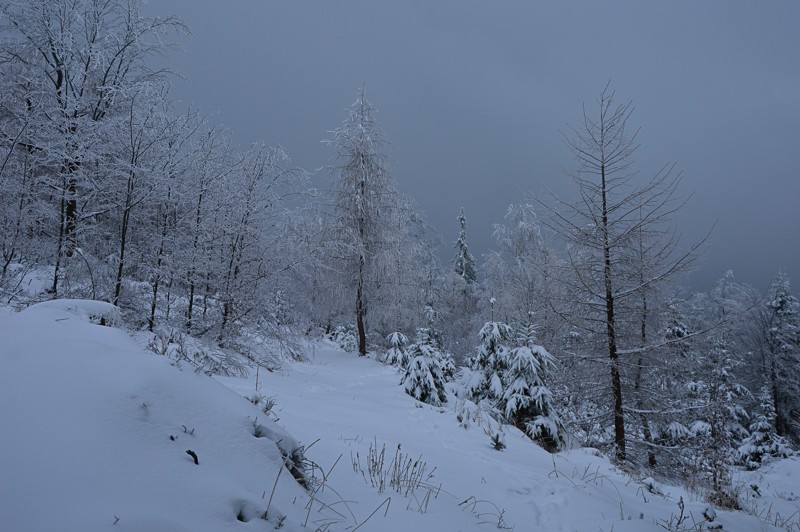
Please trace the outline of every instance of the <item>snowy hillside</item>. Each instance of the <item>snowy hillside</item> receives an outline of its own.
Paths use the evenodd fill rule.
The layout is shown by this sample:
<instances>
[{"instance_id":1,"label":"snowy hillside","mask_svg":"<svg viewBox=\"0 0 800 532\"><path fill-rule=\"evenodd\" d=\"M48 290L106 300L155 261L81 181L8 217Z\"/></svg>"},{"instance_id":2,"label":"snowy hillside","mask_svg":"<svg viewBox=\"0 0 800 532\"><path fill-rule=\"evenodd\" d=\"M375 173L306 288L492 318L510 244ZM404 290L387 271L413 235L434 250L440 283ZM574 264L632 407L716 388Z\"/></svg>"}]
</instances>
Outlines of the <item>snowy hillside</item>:
<instances>
[{"instance_id":1,"label":"snowy hillside","mask_svg":"<svg viewBox=\"0 0 800 532\"><path fill-rule=\"evenodd\" d=\"M706 530L718 525L729 531L782 530L744 513L718 511L711 522L707 505L681 489L633 481L590 449L549 455L513 428L505 428L505 451L493 450L482 426L460 427L451 403L441 408L424 405L404 394L395 369L324 343L311 351L309 363L292 363L274 373L262 369L246 378L213 378L171 365L168 359L142 350L121 330L95 324L108 308L76 304L40 305L0 318L0 427L0 531L76 530L201 531L247 530L454 531L512 529L518 531L607 531ZM798 510L800 463L789 459L746 478L760 492L750 497L774 523ZM283 467L284 457L299 447L295 437L306 446L308 490L301 487ZM685 520L679 524L679 497L685 501ZM261 411L268 401L275 401L270 416ZM261 400L260 409L242 396ZM187 451L197 454L197 465Z\"/></svg>"},{"instance_id":2,"label":"snowy hillside","mask_svg":"<svg viewBox=\"0 0 800 532\"><path fill-rule=\"evenodd\" d=\"M171 54L192 30L180 14L201 15L207 2L128 0L3 0L0 11L0 531L189 530L452 531L463 530L800 530L800 302L790 282L800 262L787 214L800 214L787 180L762 181L792 174L761 162L776 160L762 142L740 142L742 130L761 140L782 129L783 116L762 112L760 90L729 101L764 118L751 128L729 127L738 142L692 143L688 164L669 127L688 122L651 115L640 125L637 109L664 108L664 98L623 73L605 75L595 36L566 48L593 54L589 80L531 76L517 56L558 66L574 63L541 54L550 40L526 28L519 41L495 12L519 21L532 14L518 6L458 15L465 5L395 11L385 2L346 2L248 2L248 20L265 8L279 25L282 47L238 46L258 50L256 69L241 54L218 53L230 42L204 24L193 30L214 42L199 62L226 90L211 90L260 132L256 139L201 100L176 94L180 62ZM235 97L236 74L212 66L212 55L254 73L315 72L323 82L297 83L297 76L269 76L289 83L311 121L272 113L293 106L271 82ZM681 92L692 127L733 115L714 89L726 70L749 73L723 57L736 48L718 46L704 86L715 105L703 105L702 91ZM758 160L758 192L768 192L770 217L740 206L755 195L732 183L723 163L745 168ZM462 66L505 94L471 105L456 78ZM423 66L426 57L438 65L424 76L425 99L404 89L403 63ZM380 51L380 38L397 34L412 44L414 59ZM707 178L700 219L691 215L693 187ZM756 76L769 91L787 95L785 76ZM782 52L763 56L783 68L795 47L776 39ZM748 24L716 34L748 45L746 56L758 57L741 35ZM714 260L719 231L738 238ZM505 41L515 52L486 63ZM569 14L596 16L593 1ZM491 25L504 35L483 47ZM790 24L771 35L800 35ZM768 220L769 230L755 231L753 220ZM399 82L373 75L385 67ZM321 63L291 53L311 50ZM249 38L246 25L236 25L237 38ZM513 94L525 94L525 106L513 105ZM517 91L525 79L543 85ZM453 142L465 131L475 142ZM613 52L607 65L626 64ZM208 91L200 77L189 85ZM437 93L436 76L448 81Z\"/></svg>"},{"instance_id":3,"label":"snowy hillside","mask_svg":"<svg viewBox=\"0 0 800 532\"><path fill-rule=\"evenodd\" d=\"M293 439L266 419L256 407L207 377L171 367L168 360L144 352L122 331L89 323L80 314L50 306L37 306L0 319L1 356L0 393L2 437L0 447L0 531L91 531L95 530L182 531L264 530L264 521L253 518L264 513L271 490L283 461L277 446L268 438L254 438L253 423L255 419L285 444ZM289 474L281 475L269 515L276 524L282 512L295 512L305 493ZM199 462L196 466L187 449L196 453ZM236 517L252 520L245 524Z\"/></svg>"},{"instance_id":4,"label":"snowy hillside","mask_svg":"<svg viewBox=\"0 0 800 532\"><path fill-rule=\"evenodd\" d=\"M293 364L284 371L261 376L260 392L274 398L279 422L303 441L319 440L307 454L326 471L336 465L328 480L348 503L337 529L346 529L360 522L390 497L391 506L385 515L383 506L365 529L380 531L437 530L494 530L506 528L518 531L605 531L692 530L709 530L716 524L729 531L780 530L742 513L717 511L713 524L702 517L708 506L680 488L650 484L651 490L615 469L608 460L589 448L552 455L540 449L515 428L506 426L505 451L493 451L489 436L479 427L461 428L451 407L437 408L417 402L403 393L396 369L343 352L329 343L317 350L311 364ZM385 450L387 464L392 460L399 445L400 452L421 461L432 475L411 496L387 488L381 495L371 484L367 465L370 449ZM800 461L783 461L784 478L761 479L764 495L787 490L800 478ZM228 378L222 381L243 394L253 394L254 382ZM784 518L800 508L797 500L782 509ZM685 520L679 525L679 498L685 501Z\"/></svg>"}]
</instances>

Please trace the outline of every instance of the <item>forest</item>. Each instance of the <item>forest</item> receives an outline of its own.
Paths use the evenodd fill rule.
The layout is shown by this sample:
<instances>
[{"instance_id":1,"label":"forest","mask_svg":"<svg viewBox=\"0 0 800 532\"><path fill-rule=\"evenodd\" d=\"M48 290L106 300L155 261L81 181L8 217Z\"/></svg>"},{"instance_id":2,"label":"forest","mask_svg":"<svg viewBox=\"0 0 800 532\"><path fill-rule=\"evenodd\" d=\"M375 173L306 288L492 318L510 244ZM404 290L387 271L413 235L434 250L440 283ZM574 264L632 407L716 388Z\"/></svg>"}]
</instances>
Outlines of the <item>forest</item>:
<instances>
[{"instance_id":1,"label":"forest","mask_svg":"<svg viewBox=\"0 0 800 532\"><path fill-rule=\"evenodd\" d=\"M638 173L635 158L638 126L632 104L619 98L610 84L588 94L582 120L563 132L563 143L572 156L570 197L532 197L498 214L494 249L480 258L470 252L467 212L453 213L453 233L438 235L394 177L385 137L365 88L354 88L355 101L330 132L320 131L334 162L326 171L327 188L313 187L310 171L295 167L285 149L258 143L242 148L201 109L183 109L170 98L171 71L154 66L188 30L178 18L145 18L138 0L35 0L0 2L0 292L3 304L20 309L47 299L90 299L115 304L128 328L152 333L154 350L193 343L180 355L204 370L231 375L248 362L275 368L288 359L303 360L305 339L330 338L356 357L370 355L401 368L403 387L414 398L435 406L452 400L464 423L485 415L516 426L547 450L595 446L625 468L679 483L690 477L718 505L736 507L730 474L734 467L756 469L770 460L792 455L800 442L800 308L787 276L779 271L765 294L723 272L715 288L697 293L680 284L704 253L714 253L705 240L681 241L675 224L689 195L675 166L668 164L649 177ZM34 276L46 281L46 292L31 295L26 286Z\"/></svg>"}]
</instances>

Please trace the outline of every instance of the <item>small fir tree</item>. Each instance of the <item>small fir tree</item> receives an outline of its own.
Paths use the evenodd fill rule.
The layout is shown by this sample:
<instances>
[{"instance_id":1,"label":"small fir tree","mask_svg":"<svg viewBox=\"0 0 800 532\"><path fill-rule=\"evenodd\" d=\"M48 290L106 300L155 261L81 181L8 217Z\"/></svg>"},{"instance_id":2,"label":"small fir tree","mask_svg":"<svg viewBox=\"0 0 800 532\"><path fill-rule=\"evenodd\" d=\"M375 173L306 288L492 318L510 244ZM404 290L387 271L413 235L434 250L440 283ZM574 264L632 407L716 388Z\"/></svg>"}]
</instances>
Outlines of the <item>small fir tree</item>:
<instances>
[{"instance_id":1,"label":"small fir tree","mask_svg":"<svg viewBox=\"0 0 800 532\"><path fill-rule=\"evenodd\" d=\"M518 337L519 346L510 351L502 401L506 418L549 452L556 452L563 442L561 421L553 406L553 397L545 382L548 369L553 365L553 358L544 348L536 343L536 327L530 319L520 330Z\"/></svg>"},{"instance_id":2,"label":"small fir tree","mask_svg":"<svg viewBox=\"0 0 800 532\"><path fill-rule=\"evenodd\" d=\"M440 351L437 347L430 329L420 327L417 331L416 342L409 347L410 362L401 381L406 393L418 400L435 406L439 406L446 401L445 379L440 360Z\"/></svg>"},{"instance_id":3,"label":"small fir tree","mask_svg":"<svg viewBox=\"0 0 800 532\"><path fill-rule=\"evenodd\" d=\"M488 399L497 402L501 402L504 391L504 378L508 365L509 350L507 346L511 338L512 330L508 325L500 322L489 321L480 329L479 336L482 343L478 348L476 355L468 360L468 366L474 373L477 378L470 383L468 392L472 399L477 403L484 399Z\"/></svg>"},{"instance_id":4,"label":"small fir tree","mask_svg":"<svg viewBox=\"0 0 800 532\"><path fill-rule=\"evenodd\" d=\"M458 219L460 224L460 232L459 237L455 244L455 248L457 249L457 253L453 260L454 268L455 273L464 279L467 284L475 283L477 279L477 275L474 256L470 253L466 237L466 219L463 208L460 211Z\"/></svg>"},{"instance_id":5,"label":"small fir tree","mask_svg":"<svg viewBox=\"0 0 800 532\"><path fill-rule=\"evenodd\" d=\"M763 387L760 394L760 412L749 426L750 435L744 439L738 449L737 463L753 471L773 458L785 458L791 456L793 452L785 438L776 434L774 426L775 412L771 395L768 387Z\"/></svg>"},{"instance_id":6,"label":"small fir tree","mask_svg":"<svg viewBox=\"0 0 800 532\"><path fill-rule=\"evenodd\" d=\"M737 365L730 352L732 344L723 337L711 337L706 363L705 374L708 380L696 380L689 383L690 397L696 400L704 417L695 421L690 428L699 452L698 456L699 476L709 484L709 502L727 507L736 507L736 498L732 490L731 466L735 458L735 451L748 434L743 424L750 418L740 402L752 396L749 391L734 380L733 371Z\"/></svg>"},{"instance_id":7,"label":"small fir tree","mask_svg":"<svg viewBox=\"0 0 800 532\"><path fill-rule=\"evenodd\" d=\"M407 349L408 343L408 338L403 334L399 332L394 332L387 336L387 340L390 346L385 355L385 363L391 365L406 369L411 359Z\"/></svg>"},{"instance_id":8,"label":"small fir tree","mask_svg":"<svg viewBox=\"0 0 800 532\"><path fill-rule=\"evenodd\" d=\"M441 333L434 325L439 317L438 314L432 306L426 305L423 310L428 324L427 328L418 329L418 333L424 336L422 343L428 346L431 353L439 362L443 372L446 381L453 381L457 369L452 354L445 349Z\"/></svg>"}]
</instances>

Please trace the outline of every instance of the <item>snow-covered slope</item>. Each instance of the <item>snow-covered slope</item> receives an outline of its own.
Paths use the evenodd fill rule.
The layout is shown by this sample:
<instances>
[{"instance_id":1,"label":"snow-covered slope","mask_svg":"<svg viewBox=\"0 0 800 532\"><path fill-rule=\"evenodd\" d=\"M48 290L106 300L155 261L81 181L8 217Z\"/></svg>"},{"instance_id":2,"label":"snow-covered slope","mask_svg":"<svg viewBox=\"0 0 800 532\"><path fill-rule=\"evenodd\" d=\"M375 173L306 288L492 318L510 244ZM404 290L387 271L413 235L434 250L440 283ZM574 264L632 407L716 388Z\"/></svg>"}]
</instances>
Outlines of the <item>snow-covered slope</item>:
<instances>
[{"instance_id":1,"label":"snow-covered slope","mask_svg":"<svg viewBox=\"0 0 800 532\"><path fill-rule=\"evenodd\" d=\"M143 351L123 331L87 322L108 310L71 301L69 305L38 305L18 314L0 313L0 531L71 531L120 530L155 531L295 530L404 532L514 529L518 531L631 531L686 530L703 521L706 505L679 488L659 486L652 491L613 468L607 460L588 449L549 455L512 428L506 428L506 451L494 451L481 426L461 427L451 406L436 408L418 403L403 392L395 369L324 343L314 351L310 363L291 363L278 372L259 371L259 390L254 379L211 378L172 366L169 360ZM799 506L792 485L800 473L797 459L787 460L747 479L758 486L764 503L779 499L783 518ZM284 450L298 446L291 434L307 445L306 456L316 464L309 490L303 489L284 468L276 440ZM717 511L715 522L728 531L780 530L744 513ZM257 393L274 398L276 423L244 397ZM678 498L686 500L684 528L678 527ZM200 463L196 465L186 451L194 450ZM262 437L253 436L256 417ZM259 518L269 506L268 523Z\"/></svg>"},{"instance_id":2,"label":"snow-covered slope","mask_svg":"<svg viewBox=\"0 0 800 532\"><path fill-rule=\"evenodd\" d=\"M267 523L256 517L264 512L283 458L273 440L253 437L253 420L276 431L288 442L292 438L270 423L254 405L208 377L174 368L167 359L145 353L121 330L92 324L81 318L91 313L69 311L54 305L39 305L0 319L0 531L180 530L185 531L264 530ZM299 522L305 491L287 473L280 476L269 517L276 523L282 513L296 514L292 522ZM185 451L194 450L199 460L198 466Z\"/></svg>"},{"instance_id":3,"label":"snow-covered slope","mask_svg":"<svg viewBox=\"0 0 800 532\"><path fill-rule=\"evenodd\" d=\"M658 496L613 467L607 459L588 449L549 455L514 428L506 427L506 451L492 450L489 437L478 425L462 429L451 406L440 408L424 405L403 393L396 369L337 349L332 343L318 349L311 364L293 364L280 373L261 374L260 393L274 397L279 423L304 441L319 440L306 454L327 471L336 464L327 481L341 493L343 511L337 530L360 523L390 497L388 512L383 505L362 530L386 531L433 530L495 530L504 526L519 531L655 531L678 525L680 496L685 500L685 529L703 521L706 504L677 487L654 486L664 494ZM386 449L386 465L394 458L398 444L402 452L422 461L432 476L409 497L388 488L381 495L371 484L367 465L370 449ZM739 512L718 512L714 524L723 524L724 530L745 532L775 529L761 520ZM254 381L228 378L221 380L244 395L254 393Z\"/></svg>"}]
</instances>

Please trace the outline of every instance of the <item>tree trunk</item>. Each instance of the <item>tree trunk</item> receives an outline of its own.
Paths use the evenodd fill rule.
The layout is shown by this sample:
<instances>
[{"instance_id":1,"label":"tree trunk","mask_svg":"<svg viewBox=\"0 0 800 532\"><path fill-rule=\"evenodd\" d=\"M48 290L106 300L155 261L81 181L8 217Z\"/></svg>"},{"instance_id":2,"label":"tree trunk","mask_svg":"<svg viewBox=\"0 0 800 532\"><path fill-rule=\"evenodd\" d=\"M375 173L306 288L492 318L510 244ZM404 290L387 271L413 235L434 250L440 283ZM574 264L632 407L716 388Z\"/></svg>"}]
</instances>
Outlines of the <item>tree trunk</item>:
<instances>
[{"instance_id":1,"label":"tree trunk","mask_svg":"<svg viewBox=\"0 0 800 532\"><path fill-rule=\"evenodd\" d=\"M612 391L614 402L614 426L616 451L615 456L620 463L626 460L625 429L621 377L619 366L617 341L616 337L614 297L612 287L612 279L608 223L607 200L605 166L604 163L601 167L601 183L602 205L601 217L603 237L604 274L607 341L610 365Z\"/></svg>"},{"instance_id":2,"label":"tree trunk","mask_svg":"<svg viewBox=\"0 0 800 532\"><path fill-rule=\"evenodd\" d=\"M199 243L199 239L201 223L201 218L203 211L203 202L205 195L205 189L201 187L195 211L195 223L192 247L192 257L190 269L187 275L187 279L189 290L188 305L186 313L186 323L185 325L187 332L191 332L193 323L194 301L196 286L196 282L195 278L197 273L196 268L196 263Z\"/></svg>"},{"instance_id":3,"label":"tree trunk","mask_svg":"<svg viewBox=\"0 0 800 532\"><path fill-rule=\"evenodd\" d=\"M171 305L172 300L171 297L171 292L173 281L173 277L170 275L167 280L166 285L166 293L165 297L166 301L165 316L164 318L167 323L170 319Z\"/></svg>"},{"instance_id":4,"label":"tree trunk","mask_svg":"<svg viewBox=\"0 0 800 532\"><path fill-rule=\"evenodd\" d=\"M653 442L652 433L650 428L649 421L644 413L641 411L639 415L642 426L643 436L645 441L648 445L648 465L654 468L657 464L656 457L652 447ZM643 355L640 354L638 359L635 389L637 396L637 407L640 411L644 410L644 403L642 397L641 386L643 362Z\"/></svg>"},{"instance_id":5,"label":"tree trunk","mask_svg":"<svg viewBox=\"0 0 800 532\"><path fill-rule=\"evenodd\" d=\"M65 209L66 198L65 197L65 191L62 191L60 206L60 220L54 271L53 280L51 288L51 293L54 298L58 296L58 287L60 279L60 271L63 252L64 241Z\"/></svg>"},{"instance_id":6,"label":"tree trunk","mask_svg":"<svg viewBox=\"0 0 800 532\"><path fill-rule=\"evenodd\" d=\"M64 232L65 251L66 257L71 257L77 244L76 232L77 230L77 184L75 178L69 177L67 184L67 196L66 200ZM77 168L77 163L74 163L74 168L71 166L69 171L74 172Z\"/></svg>"},{"instance_id":7,"label":"tree trunk","mask_svg":"<svg viewBox=\"0 0 800 532\"><path fill-rule=\"evenodd\" d=\"M775 432L780 436L785 436L785 426L780 401L780 396L777 378L777 374L775 360L775 355L773 354L770 364L770 371L771 391L775 414Z\"/></svg>"},{"instance_id":8,"label":"tree trunk","mask_svg":"<svg viewBox=\"0 0 800 532\"><path fill-rule=\"evenodd\" d=\"M153 332L154 327L157 304L158 292L159 287L160 275L156 274L153 281L152 286L152 298L151 302L150 315L148 319L148 331ZM160 258L159 260L159 267L160 265Z\"/></svg>"},{"instance_id":9,"label":"tree trunk","mask_svg":"<svg viewBox=\"0 0 800 532\"><path fill-rule=\"evenodd\" d=\"M638 358L635 385L635 389L637 400L637 407L640 411L639 417L642 425L642 430L644 439L647 445L648 465L652 468L656 466L656 457L652 446L653 442L649 421L644 413L644 404L643 395L641 390L644 359L644 352L641 351ZM643 287L641 294L640 338L642 349L647 345L647 319L648 315L647 292ZM639 269L639 281L642 288L645 284L644 273L644 252L641 232L639 232L639 257L641 261Z\"/></svg>"},{"instance_id":10,"label":"tree trunk","mask_svg":"<svg viewBox=\"0 0 800 532\"><path fill-rule=\"evenodd\" d=\"M211 276L210 272L207 272L205 278L203 301L202 318L206 320L208 312L211 287Z\"/></svg>"},{"instance_id":11,"label":"tree trunk","mask_svg":"<svg viewBox=\"0 0 800 532\"><path fill-rule=\"evenodd\" d=\"M123 213L122 226L120 236L119 261L115 283L115 289L112 304L118 306L121 293L123 273L124 272L126 244L130 212L130 208L126 207Z\"/></svg>"},{"instance_id":12,"label":"tree trunk","mask_svg":"<svg viewBox=\"0 0 800 532\"><path fill-rule=\"evenodd\" d=\"M356 299L356 319L359 345L358 347L360 356L366 356L367 352L366 345L366 337L364 319L366 312L365 303L363 299L363 281L365 261L363 254L359 258L359 275L357 284Z\"/></svg>"},{"instance_id":13,"label":"tree trunk","mask_svg":"<svg viewBox=\"0 0 800 532\"><path fill-rule=\"evenodd\" d=\"M125 255L130 218L133 206L134 181L136 177L132 172L127 178L125 204L122 215L120 235L119 261L115 283L115 289L112 303L116 306L118 306L122 288L122 282L125 264ZM135 159L130 162L135 165Z\"/></svg>"},{"instance_id":14,"label":"tree trunk","mask_svg":"<svg viewBox=\"0 0 800 532\"><path fill-rule=\"evenodd\" d=\"M221 321L219 334L217 339L220 344L222 344L224 337L224 332L227 326L229 318L231 311L232 303L227 299L223 304L223 308L222 317Z\"/></svg>"},{"instance_id":15,"label":"tree trunk","mask_svg":"<svg viewBox=\"0 0 800 532\"><path fill-rule=\"evenodd\" d=\"M162 238L159 245L158 256L156 264L156 271L154 274L152 284L152 295L150 315L148 319L148 329L151 333L154 327L160 281L161 273L161 268L163 259L164 245L164 240L166 236L166 225L163 233L162 231Z\"/></svg>"},{"instance_id":16,"label":"tree trunk","mask_svg":"<svg viewBox=\"0 0 800 532\"><path fill-rule=\"evenodd\" d=\"M188 283L189 287L188 296L188 304L186 314L185 328L188 333L191 333L192 325L195 291L194 273L193 270L190 270Z\"/></svg>"}]
</instances>

